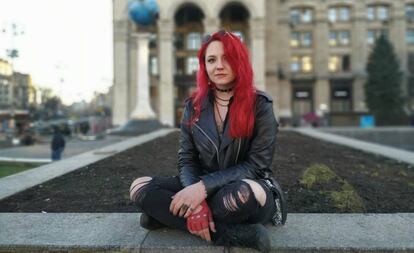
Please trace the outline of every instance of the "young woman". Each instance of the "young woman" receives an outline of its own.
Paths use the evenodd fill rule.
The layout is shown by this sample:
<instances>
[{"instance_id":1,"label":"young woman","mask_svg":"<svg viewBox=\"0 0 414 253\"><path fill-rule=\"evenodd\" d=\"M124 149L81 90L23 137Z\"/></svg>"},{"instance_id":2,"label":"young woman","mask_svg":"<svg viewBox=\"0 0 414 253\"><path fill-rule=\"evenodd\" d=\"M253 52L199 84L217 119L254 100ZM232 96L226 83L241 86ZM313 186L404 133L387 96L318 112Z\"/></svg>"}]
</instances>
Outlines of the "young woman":
<instances>
[{"instance_id":1,"label":"young woman","mask_svg":"<svg viewBox=\"0 0 414 253\"><path fill-rule=\"evenodd\" d=\"M266 253L270 250L270 241L265 225L270 223L277 224L284 224L286 219L286 209L282 189L272 177L271 165L275 147L278 124L273 114L272 98L265 93L255 89L253 83L253 73L248 51L239 38L230 32L220 31L205 38L198 54L200 68L197 75L197 89L185 103L184 115L181 124L180 147L178 154L178 162L179 176L171 177L142 177L135 180L130 187L130 196L142 213L140 222L144 228L153 229L165 226L187 231L217 245L252 247Z\"/></svg>"}]
</instances>

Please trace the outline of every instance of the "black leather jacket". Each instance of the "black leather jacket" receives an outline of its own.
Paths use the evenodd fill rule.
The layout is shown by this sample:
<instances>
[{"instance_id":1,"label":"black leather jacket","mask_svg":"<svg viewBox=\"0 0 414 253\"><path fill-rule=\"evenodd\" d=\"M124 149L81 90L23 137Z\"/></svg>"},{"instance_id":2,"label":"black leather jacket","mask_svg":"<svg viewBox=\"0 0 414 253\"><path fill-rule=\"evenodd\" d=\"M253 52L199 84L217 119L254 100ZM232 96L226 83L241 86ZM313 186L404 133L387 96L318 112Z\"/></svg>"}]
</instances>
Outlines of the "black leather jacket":
<instances>
[{"instance_id":1,"label":"black leather jacket","mask_svg":"<svg viewBox=\"0 0 414 253\"><path fill-rule=\"evenodd\" d=\"M184 187L188 186L202 180L205 186L208 195L213 193L223 186L233 181L244 179L253 179L266 178L272 175L270 168L272 161L275 148L278 125L273 113L272 98L262 91L256 91L255 121L253 134L251 138L241 138L233 139L228 135L229 129L229 125L226 118L223 136L220 144L214 117L214 98L210 92L207 99L202 103L200 117L193 125L188 124L194 111L190 98L186 100L183 118L181 125L180 148L178 152L178 165L180 180Z\"/></svg>"}]
</instances>

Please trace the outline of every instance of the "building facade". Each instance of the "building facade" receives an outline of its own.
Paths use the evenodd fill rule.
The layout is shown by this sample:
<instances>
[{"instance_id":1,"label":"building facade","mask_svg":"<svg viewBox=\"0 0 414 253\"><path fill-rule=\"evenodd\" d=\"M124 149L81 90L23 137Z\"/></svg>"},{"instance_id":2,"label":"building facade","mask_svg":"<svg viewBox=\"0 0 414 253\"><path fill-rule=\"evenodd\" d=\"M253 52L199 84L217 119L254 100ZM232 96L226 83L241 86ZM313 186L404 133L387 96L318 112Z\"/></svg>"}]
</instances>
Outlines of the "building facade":
<instances>
[{"instance_id":1,"label":"building facade","mask_svg":"<svg viewBox=\"0 0 414 253\"><path fill-rule=\"evenodd\" d=\"M414 105L414 0L269 0L157 0L160 7L160 16L157 24L149 29L151 33L149 68L151 103L161 122L170 125L177 125L181 116L183 101L195 87L195 73L198 67L196 55L203 36L223 28L239 35L248 46L251 52L251 59L255 73L255 85L273 96L276 115L282 124L295 125L308 113L328 116L332 125L355 125L360 115L367 112L363 89L366 78L365 68L368 56L376 38L383 34L389 38L400 61L400 67L404 74L404 81L401 88L403 96ZM114 89L113 122L118 125L126 123L136 103L137 57L136 33L138 28L128 19L127 0L113 1L114 34Z\"/></svg>"}]
</instances>

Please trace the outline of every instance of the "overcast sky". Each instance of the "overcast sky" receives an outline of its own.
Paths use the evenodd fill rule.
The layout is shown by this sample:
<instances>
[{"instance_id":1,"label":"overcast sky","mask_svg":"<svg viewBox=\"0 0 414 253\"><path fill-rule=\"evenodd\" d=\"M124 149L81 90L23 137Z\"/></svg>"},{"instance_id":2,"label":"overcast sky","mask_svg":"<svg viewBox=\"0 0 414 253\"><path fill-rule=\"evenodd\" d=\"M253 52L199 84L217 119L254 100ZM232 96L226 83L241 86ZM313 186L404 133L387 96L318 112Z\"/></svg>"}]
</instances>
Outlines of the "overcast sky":
<instances>
[{"instance_id":1,"label":"overcast sky","mask_svg":"<svg viewBox=\"0 0 414 253\"><path fill-rule=\"evenodd\" d=\"M12 46L11 33L2 33L3 28L9 29L12 22L16 23L20 29L24 30L24 34L14 38L14 45L19 51L20 57L15 60L14 65L15 71L27 73L32 76L33 83L37 86L52 88L57 95L61 95L63 101L67 104L83 99L88 100L92 97L94 91L107 91L113 80L112 0L0 0L0 58L7 59L6 50ZM64 82L59 81L61 76Z\"/></svg>"}]
</instances>

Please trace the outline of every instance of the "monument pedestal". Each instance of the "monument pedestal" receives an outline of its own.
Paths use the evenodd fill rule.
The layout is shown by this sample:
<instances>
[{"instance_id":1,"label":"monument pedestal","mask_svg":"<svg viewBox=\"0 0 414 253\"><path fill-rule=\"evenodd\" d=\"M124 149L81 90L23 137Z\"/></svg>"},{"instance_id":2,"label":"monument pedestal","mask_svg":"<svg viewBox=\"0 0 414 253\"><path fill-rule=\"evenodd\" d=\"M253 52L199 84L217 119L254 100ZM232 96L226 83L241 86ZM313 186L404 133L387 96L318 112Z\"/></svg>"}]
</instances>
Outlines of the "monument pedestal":
<instances>
[{"instance_id":1,"label":"monument pedestal","mask_svg":"<svg viewBox=\"0 0 414 253\"><path fill-rule=\"evenodd\" d=\"M129 121L124 125L111 131L110 134L121 135L136 135L145 133L165 127L160 123L156 117L156 115L152 109L150 103L149 88L149 75L148 71L149 61L148 63L149 55L149 44L150 34L146 32L135 33L134 36L137 40L137 58L138 62L137 67L137 94L136 92L137 102L135 108L132 112Z\"/></svg>"}]
</instances>

